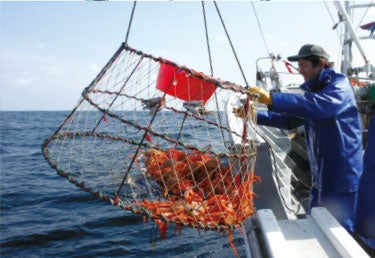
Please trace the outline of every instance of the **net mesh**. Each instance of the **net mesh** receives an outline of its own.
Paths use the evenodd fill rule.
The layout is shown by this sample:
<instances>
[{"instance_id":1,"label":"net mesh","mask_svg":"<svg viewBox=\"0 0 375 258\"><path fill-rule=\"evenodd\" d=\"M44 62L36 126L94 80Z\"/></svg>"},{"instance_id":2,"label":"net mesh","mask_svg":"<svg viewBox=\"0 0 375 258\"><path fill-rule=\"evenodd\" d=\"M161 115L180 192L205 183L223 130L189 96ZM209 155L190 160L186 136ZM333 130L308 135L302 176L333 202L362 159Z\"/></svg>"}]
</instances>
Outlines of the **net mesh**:
<instances>
[{"instance_id":1,"label":"net mesh","mask_svg":"<svg viewBox=\"0 0 375 258\"><path fill-rule=\"evenodd\" d=\"M163 235L168 224L172 223L177 227L187 226L205 229L232 230L254 213L252 183L257 180L253 171L256 156L255 132L252 128L246 128L239 133L232 131L228 125L228 102L235 93L249 98L249 93L235 84L215 79L167 60L149 55L122 44L106 65L89 86L85 88L77 105L66 118L54 134L45 141L42 147L44 155L51 167L73 184L99 198L129 211L152 218L159 226ZM245 105L243 117L256 125L256 110ZM233 137L241 138L243 148L234 148Z\"/></svg>"}]
</instances>

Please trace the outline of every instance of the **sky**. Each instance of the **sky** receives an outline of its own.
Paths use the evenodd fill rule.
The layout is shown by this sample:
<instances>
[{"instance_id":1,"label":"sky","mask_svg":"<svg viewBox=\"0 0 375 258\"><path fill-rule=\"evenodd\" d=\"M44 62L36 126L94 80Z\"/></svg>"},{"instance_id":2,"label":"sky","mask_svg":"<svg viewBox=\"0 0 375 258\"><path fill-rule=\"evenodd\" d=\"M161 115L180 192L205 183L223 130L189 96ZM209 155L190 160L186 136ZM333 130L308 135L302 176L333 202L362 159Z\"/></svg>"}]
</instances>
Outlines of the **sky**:
<instances>
[{"instance_id":1,"label":"sky","mask_svg":"<svg viewBox=\"0 0 375 258\"><path fill-rule=\"evenodd\" d=\"M121 1L49 1L29 2L10 1L0 3L0 110L72 110L80 97L82 91L93 79L125 39L133 2ZM284 58L296 54L303 44L310 43L321 45L331 56L331 61L338 63L341 51L338 33L331 29L338 18L332 2L310 1L263 1L257 2L239 1L217 1L218 6L249 84L255 85L255 63L257 58L269 56L269 52L279 54ZM203 18L201 1L138 1L136 7L128 40L130 46L157 57L160 56L198 71L210 74L210 69ZM245 85L212 1L206 0L205 5L213 65L213 75L222 79ZM369 9L363 8L355 14L353 22L355 27L375 20L375 6ZM375 47L374 40L363 41L363 46L369 59L375 64ZM364 65L357 53L354 49L354 65ZM369 32L358 29L358 36L368 36ZM260 32L253 6L254 6L265 40ZM276 65L278 70L286 69L281 63ZM266 60L263 64L265 70L269 69L269 64ZM298 81L302 78L298 75L290 79ZM362 19L363 15L367 10L366 16Z\"/></svg>"}]
</instances>

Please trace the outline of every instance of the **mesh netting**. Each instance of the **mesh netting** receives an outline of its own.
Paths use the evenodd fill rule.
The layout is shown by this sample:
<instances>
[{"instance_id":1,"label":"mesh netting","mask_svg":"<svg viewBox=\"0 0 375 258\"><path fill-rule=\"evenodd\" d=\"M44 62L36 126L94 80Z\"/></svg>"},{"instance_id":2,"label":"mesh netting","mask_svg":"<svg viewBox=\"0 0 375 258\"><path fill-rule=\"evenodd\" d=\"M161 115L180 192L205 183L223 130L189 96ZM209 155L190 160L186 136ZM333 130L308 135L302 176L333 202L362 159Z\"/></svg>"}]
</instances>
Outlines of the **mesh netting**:
<instances>
[{"instance_id":1,"label":"mesh netting","mask_svg":"<svg viewBox=\"0 0 375 258\"><path fill-rule=\"evenodd\" d=\"M233 93L249 98L249 93L239 86L210 77L164 59L145 54L122 44L115 54L91 84L83 91L82 96L77 105L53 135L44 141L43 153L51 167L72 183L93 195L132 212L150 217L162 228L162 237L168 223L173 223L176 227L189 226L204 229L233 230L236 225L241 225L245 218L254 214L252 184L256 179L253 173L256 154L256 147L254 143L255 131L244 124L244 129L240 134L233 131L228 126L227 104ZM255 112L245 102L243 116L256 125ZM232 136L241 138L243 148L234 148Z\"/></svg>"}]
</instances>

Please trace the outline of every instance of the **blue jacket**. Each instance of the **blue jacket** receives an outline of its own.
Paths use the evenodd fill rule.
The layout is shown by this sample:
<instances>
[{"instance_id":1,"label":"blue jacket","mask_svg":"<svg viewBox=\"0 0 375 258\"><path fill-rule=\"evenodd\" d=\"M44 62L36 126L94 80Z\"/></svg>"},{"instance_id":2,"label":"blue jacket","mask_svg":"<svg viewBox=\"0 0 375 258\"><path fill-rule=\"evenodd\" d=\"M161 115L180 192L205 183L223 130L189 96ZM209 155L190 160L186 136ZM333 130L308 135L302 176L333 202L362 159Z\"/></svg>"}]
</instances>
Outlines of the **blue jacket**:
<instances>
[{"instance_id":1,"label":"blue jacket","mask_svg":"<svg viewBox=\"0 0 375 258\"><path fill-rule=\"evenodd\" d=\"M337 73L331 69L323 69L318 77L302 84L300 88L304 91L304 94L280 93L271 93L273 104L270 111L263 110L258 112L258 124L277 127L290 130L304 124L308 157L309 157L311 173L313 178L313 187L320 191L355 192L358 190L358 185L362 170L363 163L362 156L362 131L360 119L353 92L349 82L344 75Z\"/></svg>"}]
</instances>

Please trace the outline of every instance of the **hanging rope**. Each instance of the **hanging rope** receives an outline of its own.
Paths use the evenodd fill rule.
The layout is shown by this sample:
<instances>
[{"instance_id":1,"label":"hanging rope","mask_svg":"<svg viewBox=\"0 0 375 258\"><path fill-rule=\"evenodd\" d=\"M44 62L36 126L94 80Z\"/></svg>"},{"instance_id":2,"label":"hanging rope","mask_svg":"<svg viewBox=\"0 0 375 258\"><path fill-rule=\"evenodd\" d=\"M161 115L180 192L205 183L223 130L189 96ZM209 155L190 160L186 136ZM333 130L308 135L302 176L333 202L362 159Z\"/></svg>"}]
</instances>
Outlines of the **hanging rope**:
<instances>
[{"instance_id":1,"label":"hanging rope","mask_svg":"<svg viewBox=\"0 0 375 258\"><path fill-rule=\"evenodd\" d=\"M134 1L131 14L129 21L128 27L126 35L124 44L127 45L128 40L130 32L130 30L132 23L133 18L136 5L136 1ZM102 121L104 118L105 120L105 114L103 114L103 115L99 120L96 125L93 129L92 132L96 132L95 131ZM116 101L114 99L112 104ZM108 109L112 107L110 105ZM103 70L103 71L105 72L104 68ZM99 78L100 79L101 75ZM109 64L111 64L110 62ZM103 74L104 76L104 73Z\"/></svg>"},{"instance_id":2,"label":"hanging rope","mask_svg":"<svg viewBox=\"0 0 375 258\"><path fill-rule=\"evenodd\" d=\"M363 21L363 20L366 16L368 11L369 11L370 8L373 3L374 2L370 2L368 5L368 6L365 12L362 16L361 19L358 24L355 30L356 31L357 31Z\"/></svg>"},{"instance_id":3,"label":"hanging rope","mask_svg":"<svg viewBox=\"0 0 375 258\"><path fill-rule=\"evenodd\" d=\"M240 71L245 83L247 89L248 87L249 89L249 85L246 78L243 70L236 52L234 48L233 44L226 27L224 21L222 17L218 6L215 0L214 3L215 6L220 19L223 27L225 31L226 35L232 49L232 51L236 59L238 67L239 67Z\"/></svg>"},{"instance_id":4,"label":"hanging rope","mask_svg":"<svg viewBox=\"0 0 375 258\"><path fill-rule=\"evenodd\" d=\"M337 36L339 40L339 45L337 55L337 59L341 59L340 58L342 51L342 39L339 32L337 28L337 26L339 22L337 24L335 21L335 19L334 19L332 14L325 0L324 2L323 2L328 13L331 19L333 24L334 24L333 29L336 30Z\"/></svg>"},{"instance_id":5,"label":"hanging rope","mask_svg":"<svg viewBox=\"0 0 375 258\"><path fill-rule=\"evenodd\" d=\"M293 212L297 217L298 211L293 210L293 207L289 207L281 190L281 180L278 172L278 168L276 162L276 158L274 149L271 146L269 142L259 131L254 125L253 128L256 132L258 136L262 138L267 145L267 146L270 150L272 159L273 161L273 165L274 169L273 170L275 177L277 181L278 189L279 194L280 192L280 196L284 205L288 211ZM264 34L262 27L258 18L257 12L253 3L252 1L251 3L258 26L259 29L267 52L270 57L270 53L268 45L266 40ZM276 73L276 71L273 60L271 58L271 64Z\"/></svg>"},{"instance_id":6,"label":"hanging rope","mask_svg":"<svg viewBox=\"0 0 375 258\"><path fill-rule=\"evenodd\" d=\"M129 36L132 23L135 9L137 1L134 1L133 4L131 15L128 26L126 35L125 40L125 44L127 44Z\"/></svg>"},{"instance_id":7,"label":"hanging rope","mask_svg":"<svg viewBox=\"0 0 375 258\"><path fill-rule=\"evenodd\" d=\"M251 3L255 17L256 17L257 24L261 34L263 41L264 45L265 45L268 56L270 56L270 53L268 45L265 39L265 38L262 27L261 26L260 21L259 21L257 13L253 2L251 0Z\"/></svg>"},{"instance_id":8,"label":"hanging rope","mask_svg":"<svg viewBox=\"0 0 375 258\"><path fill-rule=\"evenodd\" d=\"M201 1L202 5L203 16L204 20L205 32L207 47L208 54L209 58L209 61L211 76L214 76L213 69L211 53L209 37L208 33L208 29L206 15L205 6L204 1ZM220 124L222 124L221 115L220 117L219 103L216 92L214 93L216 108L217 106L217 115L219 123ZM223 142L225 142L224 132L223 132L221 128L221 137Z\"/></svg>"},{"instance_id":9,"label":"hanging rope","mask_svg":"<svg viewBox=\"0 0 375 258\"><path fill-rule=\"evenodd\" d=\"M206 17L205 6L204 1L201 1L202 5L203 14L204 20L205 32L207 47L209 59L210 68L211 76L213 76L213 70L211 54L209 39L208 32L207 21Z\"/></svg>"}]
</instances>

